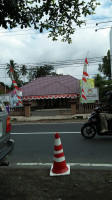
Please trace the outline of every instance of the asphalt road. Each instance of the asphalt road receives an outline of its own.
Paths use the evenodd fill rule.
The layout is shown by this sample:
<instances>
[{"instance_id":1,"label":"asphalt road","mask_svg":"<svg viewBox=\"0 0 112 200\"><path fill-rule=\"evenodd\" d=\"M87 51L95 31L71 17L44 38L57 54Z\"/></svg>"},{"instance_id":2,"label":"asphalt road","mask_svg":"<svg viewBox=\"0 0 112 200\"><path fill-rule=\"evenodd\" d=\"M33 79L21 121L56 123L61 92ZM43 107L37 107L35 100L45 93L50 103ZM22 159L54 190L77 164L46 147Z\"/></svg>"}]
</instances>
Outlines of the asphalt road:
<instances>
[{"instance_id":1,"label":"asphalt road","mask_svg":"<svg viewBox=\"0 0 112 200\"><path fill-rule=\"evenodd\" d=\"M41 124L13 124L12 127L12 131L11 138L15 140L15 146L14 151L11 157L10 158L10 163L16 165L22 163L33 163L52 163L53 161L54 147L54 136L57 131L60 135L61 140L66 160L67 163L77 163L82 164L83 167L85 163L88 167L88 163L99 164L101 165L104 164L110 165L112 162L112 137L104 137L97 136L93 139L91 140L87 140L82 137L80 133L80 128L81 130L82 123L48 123L44 124L40 123Z\"/></svg>"},{"instance_id":2,"label":"asphalt road","mask_svg":"<svg viewBox=\"0 0 112 200\"><path fill-rule=\"evenodd\" d=\"M91 140L87 140L83 138L80 133L81 123L69 123L63 124L53 123L51 124L28 124L12 125L12 133L11 137L15 140L15 146L14 151L10 159L10 167L2 167L0 171L0 193L1 199L7 200L17 200L21 199L28 200L32 199L33 200L38 199L42 200L47 199L65 200L80 199L80 200L87 199L95 200L96 199L100 200L104 199L107 200L111 199L112 195L112 167L111 163L112 159L112 137L98 137L98 136ZM54 138L55 132L59 132L66 160L66 162L73 164L78 162L86 165L86 167L88 163L100 164L102 163L111 165L111 168L107 167L107 169L101 170L101 166L96 170L91 169L91 167L85 169L83 164L83 169L73 169L73 165L71 165L70 170L71 171L69 176L64 176L50 177L49 175L51 166L45 167L44 164L49 163L50 166L53 162L54 144ZM34 169L32 164L39 164L40 163L42 165L35 168ZM22 164L31 164L29 168L26 168L26 165L20 165Z\"/></svg>"}]
</instances>

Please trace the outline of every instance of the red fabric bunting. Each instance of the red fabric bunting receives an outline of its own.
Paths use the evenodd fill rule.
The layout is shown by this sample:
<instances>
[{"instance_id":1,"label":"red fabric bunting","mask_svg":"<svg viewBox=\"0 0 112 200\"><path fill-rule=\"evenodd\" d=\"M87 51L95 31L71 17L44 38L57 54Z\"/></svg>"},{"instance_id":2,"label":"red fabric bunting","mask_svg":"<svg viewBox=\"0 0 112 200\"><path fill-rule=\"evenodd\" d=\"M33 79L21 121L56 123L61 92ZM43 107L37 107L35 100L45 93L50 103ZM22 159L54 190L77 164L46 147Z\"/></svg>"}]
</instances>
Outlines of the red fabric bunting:
<instances>
[{"instance_id":1,"label":"red fabric bunting","mask_svg":"<svg viewBox=\"0 0 112 200\"><path fill-rule=\"evenodd\" d=\"M87 65L88 63L87 58L86 57L85 62Z\"/></svg>"},{"instance_id":2,"label":"red fabric bunting","mask_svg":"<svg viewBox=\"0 0 112 200\"><path fill-rule=\"evenodd\" d=\"M39 96L35 96L23 97L23 99L52 99L65 98L73 98L78 96L78 94L65 94L63 95L51 95Z\"/></svg>"},{"instance_id":3,"label":"red fabric bunting","mask_svg":"<svg viewBox=\"0 0 112 200\"><path fill-rule=\"evenodd\" d=\"M83 75L88 76L89 76L87 72L83 72Z\"/></svg>"},{"instance_id":4,"label":"red fabric bunting","mask_svg":"<svg viewBox=\"0 0 112 200\"><path fill-rule=\"evenodd\" d=\"M85 82L87 82L86 78L84 76L82 80Z\"/></svg>"}]
</instances>

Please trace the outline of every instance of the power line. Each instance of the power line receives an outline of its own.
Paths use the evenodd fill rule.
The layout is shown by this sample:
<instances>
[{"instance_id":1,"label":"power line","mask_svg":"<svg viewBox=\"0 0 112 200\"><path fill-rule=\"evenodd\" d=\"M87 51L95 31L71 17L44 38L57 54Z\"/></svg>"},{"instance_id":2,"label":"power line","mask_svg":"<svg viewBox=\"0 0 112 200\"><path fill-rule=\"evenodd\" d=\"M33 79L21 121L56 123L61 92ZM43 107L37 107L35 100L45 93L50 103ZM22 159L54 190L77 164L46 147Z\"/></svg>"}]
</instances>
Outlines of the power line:
<instances>
[{"instance_id":1,"label":"power line","mask_svg":"<svg viewBox=\"0 0 112 200\"><path fill-rule=\"evenodd\" d=\"M38 29L38 32L36 29L30 28L32 29L22 30L24 29L16 30L11 31L13 30L11 29L10 28L11 32L9 31L10 32L0 31L1 34L4 33L6 34L4 35L0 35L0 37L5 37L9 36L7 37L13 36L26 35L35 34L33 35L40 33ZM91 29L95 28L95 26L91 27L92 26L87 27L89 25L94 25L92 24L96 25L100 25L99 24L112 22L111 20L109 21L100 22L96 23L97 22L91 23L86 23L85 21L85 25L81 24L83 25L80 27L79 27L75 25L73 25L73 29L75 26L76 32L78 30ZM22 33L14 34L12 33L19 32L29 32L30 31L36 31L34 33L30 32L32 33ZM111 28L109 27L105 27L105 30L107 28ZM104 29L103 27L100 29ZM84 25L85 27L83 27Z\"/></svg>"},{"instance_id":2,"label":"power line","mask_svg":"<svg viewBox=\"0 0 112 200\"><path fill-rule=\"evenodd\" d=\"M103 28L99 28L94 31L97 31L103 29L107 29L112 27L105 27Z\"/></svg>"},{"instance_id":3,"label":"power line","mask_svg":"<svg viewBox=\"0 0 112 200\"><path fill-rule=\"evenodd\" d=\"M26 65L26 67L36 67L48 65L52 65L52 66L61 68L65 68L69 66L74 67L82 67L82 66L84 63L85 58L84 60L84 58L82 59L66 60L51 62L53 61L49 62L51 61L47 62L41 62L31 63L17 64L16 68L20 68L23 66L21 65ZM99 56L101 57L96 57L88 58L89 67L92 67L93 65L97 65L102 63L103 61L102 59L106 56ZM7 64L2 64L1 62L0 67L0 69L5 69L7 68ZM111 58L112 56L112 55L110 56Z\"/></svg>"},{"instance_id":4,"label":"power line","mask_svg":"<svg viewBox=\"0 0 112 200\"><path fill-rule=\"evenodd\" d=\"M112 20L108 20L110 21L104 21L96 23L96 26L103 23L107 23L112 22Z\"/></svg>"}]
</instances>

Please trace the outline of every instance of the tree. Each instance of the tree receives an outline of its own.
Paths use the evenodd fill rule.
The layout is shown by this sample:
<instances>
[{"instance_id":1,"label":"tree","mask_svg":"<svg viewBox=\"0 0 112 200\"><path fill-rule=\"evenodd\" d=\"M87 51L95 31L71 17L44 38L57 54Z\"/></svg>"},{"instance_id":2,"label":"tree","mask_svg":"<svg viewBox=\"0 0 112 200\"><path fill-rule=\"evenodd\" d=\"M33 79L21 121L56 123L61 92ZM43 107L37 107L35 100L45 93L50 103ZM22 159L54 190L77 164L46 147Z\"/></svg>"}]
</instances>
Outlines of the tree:
<instances>
[{"instance_id":1,"label":"tree","mask_svg":"<svg viewBox=\"0 0 112 200\"><path fill-rule=\"evenodd\" d=\"M57 40L58 36L62 36L62 41L68 41L69 44L71 41L71 39L70 35L74 33L75 29L74 30L73 26L76 25L80 27L85 21L80 19L83 14L85 16L94 14L96 7L96 6L100 4L95 0L84 1L76 0L9 0L1 0L0 3L0 26L1 26L6 29L9 28L13 28L19 25L20 25L21 28L34 27L34 29L39 29L40 32L43 32L44 28L50 32L49 37L52 37L53 40Z\"/></svg>"},{"instance_id":2,"label":"tree","mask_svg":"<svg viewBox=\"0 0 112 200\"><path fill-rule=\"evenodd\" d=\"M23 77L24 81L25 84L25 77L27 74L28 73L27 68L25 65L22 65L20 69L20 73Z\"/></svg>"},{"instance_id":3,"label":"tree","mask_svg":"<svg viewBox=\"0 0 112 200\"><path fill-rule=\"evenodd\" d=\"M28 82L32 81L34 78L33 74L35 73L35 68L31 67L32 68L28 69L28 77L27 75Z\"/></svg>"},{"instance_id":4,"label":"tree","mask_svg":"<svg viewBox=\"0 0 112 200\"><path fill-rule=\"evenodd\" d=\"M51 75L52 74L52 70L54 70L54 67L50 65L46 65L44 66L38 66L40 67L37 66L33 71L33 73L32 78L35 79L41 77L46 77L44 76Z\"/></svg>"},{"instance_id":5,"label":"tree","mask_svg":"<svg viewBox=\"0 0 112 200\"><path fill-rule=\"evenodd\" d=\"M17 74L19 73L17 67L18 67L16 63L15 64L14 60L10 60L9 64L8 62L7 65L7 69L6 67L7 73L12 80L12 73L10 69L11 67L13 70L13 75L15 80L17 80L18 75Z\"/></svg>"},{"instance_id":6,"label":"tree","mask_svg":"<svg viewBox=\"0 0 112 200\"><path fill-rule=\"evenodd\" d=\"M28 77L27 77L29 81L31 81L35 79L40 77L44 77L48 75L54 75L52 73L54 72L52 72L54 69L54 67L50 65L46 65L42 66L37 66L34 68L31 67L29 70ZM56 72L55 75L57 75Z\"/></svg>"},{"instance_id":7,"label":"tree","mask_svg":"<svg viewBox=\"0 0 112 200\"><path fill-rule=\"evenodd\" d=\"M99 89L99 98L102 103L104 101L105 103L105 95L107 91L112 90L112 86L111 75L111 70L110 55L110 50L108 50L107 55L108 56L104 56L102 60L103 62L103 64L99 64L98 70L103 73L104 77L101 77L98 73L97 76L95 78L95 87L98 87Z\"/></svg>"},{"instance_id":8,"label":"tree","mask_svg":"<svg viewBox=\"0 0 112 200\"><path fill-rule=\"evenodd\" d=\"M7 69L6 67L7 73L11 79L12 81L12 73L10 69L11 67L13 70L13 75L14 79L16 82L19 88L22 84L22 81L20 80L18 66L14 61L15 60L10 60L9 64L8 62L7 65ZM13 82L11 85L12 90L14 87L13 86Z\"/></svg>"},{"instance_id":9,"label":"tree","mask_svg":"<svg viewBox=\"0 0 112 200\"><path fill-rule=\"evenodd\" d=\"M108 78L110 81L111 77L111 68L110 55L110 50L108 50L107 55L108 56L104 56L102 60L103 62L103 64L99 64L99 66L98 70L104 74L106 78Z\"/></svg>"},{"instance_id":10,"label":"tree","mask_svg":"<svg viewBox=\"0 0 112 200\"><path fill-rule=\"evenodd\" d=\"M105 77L101 77L98 73L95 78L95 87L99 88L99 98L100 102L105 102L106 101L105 96L106 92L110 91L111 89L112 91L112 81L110 80L106 80Z\"/></svg>"}]
</instances>

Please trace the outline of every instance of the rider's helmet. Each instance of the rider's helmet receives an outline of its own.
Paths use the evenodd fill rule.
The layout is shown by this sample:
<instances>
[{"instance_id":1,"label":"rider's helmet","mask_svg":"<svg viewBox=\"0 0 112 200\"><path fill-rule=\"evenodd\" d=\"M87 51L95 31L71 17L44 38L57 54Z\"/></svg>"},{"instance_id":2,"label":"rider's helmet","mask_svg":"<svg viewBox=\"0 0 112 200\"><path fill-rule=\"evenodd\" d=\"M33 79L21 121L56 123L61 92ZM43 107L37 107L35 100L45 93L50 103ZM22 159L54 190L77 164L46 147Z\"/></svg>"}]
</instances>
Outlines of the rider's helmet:
<instances>
[{"instance_id":1,"label":"rider's helmet","mask_svg":"<svg viewBox=\"0 0 112 200\"><path fill-rule=\"evenodd\" d=\"M112 91L108 91L106 94L106 97L108 104L109 102L112 103Z\"/></svg>"}]
</instances>

